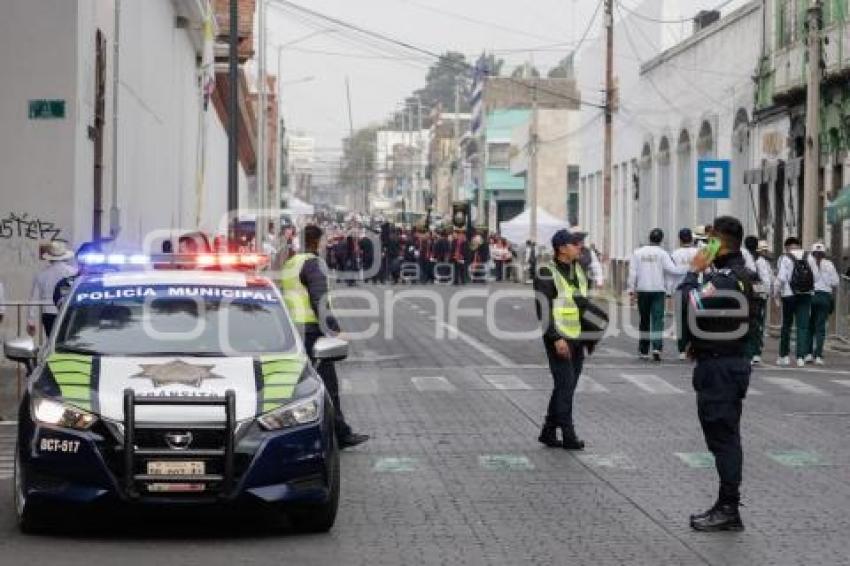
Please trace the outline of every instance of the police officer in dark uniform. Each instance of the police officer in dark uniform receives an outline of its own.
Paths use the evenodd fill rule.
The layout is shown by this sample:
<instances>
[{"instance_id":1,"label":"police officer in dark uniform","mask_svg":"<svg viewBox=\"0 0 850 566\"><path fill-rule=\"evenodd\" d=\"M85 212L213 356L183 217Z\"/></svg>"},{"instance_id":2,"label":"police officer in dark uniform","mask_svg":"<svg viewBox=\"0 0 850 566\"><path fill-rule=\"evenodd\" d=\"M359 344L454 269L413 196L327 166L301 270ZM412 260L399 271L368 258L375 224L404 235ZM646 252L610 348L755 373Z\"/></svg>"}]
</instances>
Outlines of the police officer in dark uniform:
<instances>
[{"instance_id":1,"label":"police officer in dark uniform","mask_svg":"<svg viewBox=\"0 0 850 566\"><path fill-rule=\"evenodd\" d=\"M742 405L750 382L751 364L746 355L751 310L754 306L753 275L745 266L744 258L740 250L743 237L742 224L734 217L722 216L714 221L709 242L694 258L691 269L680 286L686 323L684 331L691 357L696 361L693 377L693 386L696 392L698 415L707 446L713 455L720 482L718 500L708 511L690 517L690 526L697 531L739 531L744 529L739 512L743 457L740 432ZM698 281L701 273L704 281Z\"/></svg>"}]
</instances>

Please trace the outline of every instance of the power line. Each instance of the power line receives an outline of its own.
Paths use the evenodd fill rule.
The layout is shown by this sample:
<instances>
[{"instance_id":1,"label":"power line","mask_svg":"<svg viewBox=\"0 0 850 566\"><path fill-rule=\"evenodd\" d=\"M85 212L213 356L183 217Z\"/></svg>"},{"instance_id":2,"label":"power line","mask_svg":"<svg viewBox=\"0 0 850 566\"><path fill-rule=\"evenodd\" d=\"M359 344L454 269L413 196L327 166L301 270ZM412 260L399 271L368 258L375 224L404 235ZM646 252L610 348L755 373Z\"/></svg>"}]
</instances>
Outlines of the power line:
<instances>
[{"instance_id":1,"label":"power line","mask_svg":"<svg viewBox=\"0 0 850 566\"><path fill-rule=\"evenodd\" d=\"M635 17L642 20L654 23L663 24L679 24L692 22L694 17L669 20L659 19L644 15L632 8L628 8L621 0L617 0L617 6ZM717 11L732 3L735 0L726 0L710 10Z\"/></svg>"},{"instance_id":2,"label":"power line","mask_svg":"<svg viewBox=\"0 0 850 566\"><path fill-rule=\"evenodd\" d=\"M442 9L412 0L401 0L405 3L413 5L421 9L484 27L491 28L527 37L548 41L558 41L553 38L532 33L493 22L487 21Z\"/></svg>"},{"instance_id":3,"label":"power line","mask_svg":"<svg viewBox=\"0 0 850 566\"><path fill-rule=\"evenodd\" d=\"M437 60L445 61L450 64L456 64L465 71L470 72L474 70L474 66L464 62L453 62L444 56L427 49L391 37L321 13L286 0L273 0L280 6L285 6L338 26L355 31L359 33L409 50L427 55ZM584 101L580 98L537 86L538 91L554 97L574 102L578 104L603 109L604 105ZM532 88L531 86L520 80L509 77L502 77L524 88Z\"/></svg>"}]
</instances>

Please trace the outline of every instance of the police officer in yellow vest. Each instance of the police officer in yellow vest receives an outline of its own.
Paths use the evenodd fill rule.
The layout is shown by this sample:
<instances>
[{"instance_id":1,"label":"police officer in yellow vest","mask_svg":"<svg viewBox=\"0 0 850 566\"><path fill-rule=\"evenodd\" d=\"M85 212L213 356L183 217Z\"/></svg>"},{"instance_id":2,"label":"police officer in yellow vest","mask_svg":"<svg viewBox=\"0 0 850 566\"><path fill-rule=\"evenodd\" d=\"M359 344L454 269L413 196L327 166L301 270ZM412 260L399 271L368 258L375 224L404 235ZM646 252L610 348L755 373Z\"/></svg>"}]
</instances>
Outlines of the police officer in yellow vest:
<instances>
[{"instance_id":1,"label":"police officer in yellow vest","mask_svg":"<svg viewBox=\"0 0 850 566\"><path fill-rule=\"evenodd\" d=\"M538 319L543 323L543 340L554 385L543 427L538 440L549 447L561 447L572 450L582 450L585 443L576 436L573 419L573 398L582 368L587 345L582 340L582 314L580 305L586 303L588 284L587 276L579 261L586 233L559 230L552 238L554 258L550 264L542 266L535 275L534 288L538 298L536 302ZM558 440L557 431L560 427L562 431L562 440Z\"/></svg>"},{"instance_id":2,"label":"police officer in yellow vest","mask_svg":"<svg viewBox=\"0 0 850 566\"><path fill-rule=\"evenodd\" d=\"M331 310L328 295L329 290L326 266L318 254L319 245L322 237L322 230L316 225L307 225L303 231L304 252L291 255L283 265L280 285L285 303L293 321L302 332L306 351L314 363L312 353L315 342L326 333L336 335L340 333L340 325ZM316 370L323 381L335 407L335 425L339 446L343 448L355 446L369 440L368 435L354 433L345 420L341 409L338 378L333 362L322 362Z\"/></svg>"}]
</instances>

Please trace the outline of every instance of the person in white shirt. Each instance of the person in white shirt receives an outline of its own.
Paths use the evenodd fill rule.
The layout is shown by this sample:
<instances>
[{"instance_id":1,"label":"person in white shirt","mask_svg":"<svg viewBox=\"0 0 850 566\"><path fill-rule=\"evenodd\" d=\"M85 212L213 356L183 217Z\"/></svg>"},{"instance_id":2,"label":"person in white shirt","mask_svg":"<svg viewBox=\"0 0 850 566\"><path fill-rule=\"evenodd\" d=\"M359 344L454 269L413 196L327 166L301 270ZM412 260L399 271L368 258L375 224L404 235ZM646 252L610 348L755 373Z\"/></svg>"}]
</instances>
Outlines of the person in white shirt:
<instances>
[{"instance_id":1,"label":"person in white shirt","mask_svg":"<svg viewBox=\"0 0 850 566\"><path fill-rule=\"evenodd\" d=\"M765 255L769 252L766 240L760 240L755 236L747 236L744 241L745 248L754 259L754 271L758 278L758 283L754 285L754 292L756 296L755 317L752 321L753 326L747 345L747 355L750 359L752 364L760 364L764 341L764 330L767 302L770 296L773 279L773 272L769 261Z\"/></svg>"},{"instance_id":2,"label":"person in white shirt","mask_svg":"<svg viewBox=\"0 0 850 566\"><path fill-rule=\"evenodd\" d=\"M642 359L647 359L652 347L652 359L660 362L663 343L664 312L666 291L666 277L685 275L690 268L676 266L668 253L660 247L664 235L662 229L656 228L649 233L649 244L637 249L631 257L628 281L628 291L633 303L637 302L639 317L639 354Z\"/></svg>"},{"instance_id":3,"label":"person in white shirt","mask_svg":"<svg viewBox=\"0 0 850 566\"><path fill-rule=\"evenodd\" d=\"M673 251L671 255L671 259L676 266L680 268L689 269L694 258L698 252L698 248L694 246L693 232L688 228L684 228L679 231L679 236L680 247ZM677 349L679 353L679 359L683 360L687 359L686 346L687 348L687 342L684 336L684 321L682 318L682 311L679 299L678 297L675 301L677 317ZM680 276L672 276L668 277L668 294L674 294L684 278L684 275Z\"/></svg>"},{"instance_id":4,"label":"person in white shirt","mask_svg":"<svg viewBox=\"0 0 850 566\"><path fill-rule=\"evenodd\" d=\"M74 256L73 252L68 249L64 242L51 242L41 257L50 264L35 276L30 297L31 304L28 310L27 331L30 336L36 336L40 303L48 303L41 307L41 323L47 336L51 333L57 313L57 309L53 302L55 288L60 281L75 274L77 270L68 263Z\"/></svg>"},{"instance_id":5,"label":"person in white shirt","mask_svg":"<svg viewBox=\"0 0 850 566\"><path fill-rule=\"evenodd\" d=\"M802 250L799 238L793 237L786 238L785 246L786 253L780 257L778 261L775 293L781 296L782 312L782 323L780 335L779 354L776 365L785 366L790 365L790 337L791 329L796 320L796 355L798 368L804 366L810 342L809 329L811 303L814 289L813 281L794 281L794 271L803 272L807 264L813 276L815 269L814 262L810 256Z\"/></svg>"},{"instance_id":6,"label":"person in white shirt","mask_svg":"<svg viewBox=\"0 0 850 566\"><path fill-rule=\"evenodd\" d=\"M812 250L815 265L814 276L814 292L811 305L810 331L811 343L806 361L811 361L813 356L815 364L824 365L823 354L827 321L834 308L833 291L840 283L839 277L833 262L826 258L826 249L824 244L819 242L813 245Z\"/></svg>"}]
</instances>

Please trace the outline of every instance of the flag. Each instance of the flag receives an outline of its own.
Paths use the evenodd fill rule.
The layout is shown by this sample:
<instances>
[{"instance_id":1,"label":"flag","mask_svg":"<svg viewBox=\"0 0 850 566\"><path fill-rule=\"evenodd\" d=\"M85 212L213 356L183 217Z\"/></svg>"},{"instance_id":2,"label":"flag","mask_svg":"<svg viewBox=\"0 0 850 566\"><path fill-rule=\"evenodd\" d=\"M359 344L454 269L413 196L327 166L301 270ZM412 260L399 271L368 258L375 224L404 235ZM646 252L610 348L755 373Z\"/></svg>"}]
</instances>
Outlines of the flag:
<instances>
[{"instance_id":1,"label":"flag","mask_svg":"<svg viewBox=\"0 0 850 566\"><path fill-rule=\"evenodd\" d=\"M485 82L488 75L487 62L483 53L473 69L473 79L469 102L471 110L470 132L473 137L478 137L481 133L481 129L483 122L483 91Z\"/></svg>"}]
</instances>

